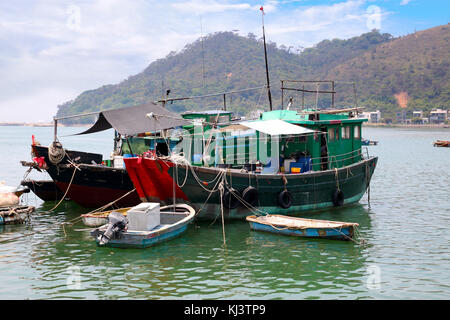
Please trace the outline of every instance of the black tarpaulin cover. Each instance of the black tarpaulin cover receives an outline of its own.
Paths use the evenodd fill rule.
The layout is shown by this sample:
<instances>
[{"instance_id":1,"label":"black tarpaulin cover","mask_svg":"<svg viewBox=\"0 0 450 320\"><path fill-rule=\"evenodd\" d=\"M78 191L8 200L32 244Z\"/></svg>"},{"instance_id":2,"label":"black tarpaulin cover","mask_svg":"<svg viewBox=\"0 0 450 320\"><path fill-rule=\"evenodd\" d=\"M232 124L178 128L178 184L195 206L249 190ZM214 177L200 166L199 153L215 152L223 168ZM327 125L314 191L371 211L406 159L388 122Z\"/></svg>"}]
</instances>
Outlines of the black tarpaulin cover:
<instances>
[{"instance_id":1,"label":"black tarpaulin cover","mask_svg":"<svg viewBox=\"0 0 450 320\"><path fill-rule=\"evenodd\" d=\"M156 104L151 102L151 103L111 110L103 111L99 113L99 117L92 127L85 131L77 134L77 135L93 133L113 128L122 135L127 135L132 136L140 133L157 131L176 127L189 124L190 122L181 118L181 117Z\"/></svg>"}]
</instances>

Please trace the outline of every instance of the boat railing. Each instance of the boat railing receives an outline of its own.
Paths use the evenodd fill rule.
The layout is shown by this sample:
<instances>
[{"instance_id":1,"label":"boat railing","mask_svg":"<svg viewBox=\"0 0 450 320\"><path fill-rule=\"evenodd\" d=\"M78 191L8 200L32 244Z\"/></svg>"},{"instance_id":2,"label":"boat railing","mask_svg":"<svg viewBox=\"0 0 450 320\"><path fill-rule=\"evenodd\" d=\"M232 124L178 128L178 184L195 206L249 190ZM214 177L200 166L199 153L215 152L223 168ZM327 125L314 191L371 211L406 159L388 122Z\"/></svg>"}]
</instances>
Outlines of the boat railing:
<instances>
[{"instance_id":1,"label":"boat railing","mask_svg":"<svg viewBox=\"0 0 450 320\"><path fill-rule=\"evenodd\" d=\"M368 158L368 151L363 152L361 148L350 152L334 155L312 158L311 159L312 166L316 169L321 168L324 166L328 169L338 168L355 163Z\"/></svg>"},{"instance_id":2,"label":"boat railing","mask_svg":"<svg viewBox=\"0 0 450 320\"><path fill-rule=\"evenodd\" d=\"M369 148L365 147L360 149L345 153L340 154L321 157L310 158L311 169L316 171L320 170L324 170L323 167L326 167L326 169L331 169L338 168L358 162L362 160L367 160L369 157L368 149ZM237 169L242 167L236 163L243 163L248 160L243 154L241 155L237 155L232 159L226 159L231 161L233 163L226 164L222 164ZM243 162L238 162L237 160L245 161Z\"/></svg>"}]
</instances>

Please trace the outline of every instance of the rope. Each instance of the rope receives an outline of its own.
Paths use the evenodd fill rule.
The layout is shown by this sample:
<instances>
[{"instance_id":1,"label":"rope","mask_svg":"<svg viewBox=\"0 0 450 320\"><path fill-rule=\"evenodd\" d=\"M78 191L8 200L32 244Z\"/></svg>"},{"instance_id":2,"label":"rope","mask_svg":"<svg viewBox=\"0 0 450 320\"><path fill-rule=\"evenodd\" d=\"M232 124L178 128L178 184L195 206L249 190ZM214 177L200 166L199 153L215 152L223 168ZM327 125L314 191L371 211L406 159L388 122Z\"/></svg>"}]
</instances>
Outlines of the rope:
<instances>
[{"instance_id":1,"label":"rope","mask_svg":"<svg viewBox=\"0 0 450 320\"><path fill-rule=\"evenodd\" d=\"M368 162L366 162L366 188L368 196L368 201L369 211L370 209L370 180L369 176L370 174L370 170L368 166Z\"/></svg>"},{"instance_id":2,"label":"rope","mask_svg":"<svg viewBox=\"0 0 450 320\"><path fill-rule=\"evenodd\" d=\"M65 193L61 199L57 204L57 205L53 207L53 208L49 210L50 212L56 209L62 202L65 199L68 192L72 184L75 174L77 170L81 170L76 166L74 166L74 170L70 181Z\"/></svg>"},{"instance_id":3,"label":"rope","mask_svg":"<svg viewBox=\"0 0 450 320\"><path fill-rule=\"evenodd\" d=\"M269 213L253 206L246 201L238 194L233 191L232 186L229 185L226 178L227 171L223 169L219 170L219 174L211 181L217 181L212 189L208 189L204 187L202 182L194 171L193 167L189 164L185 158L178 155L172 155L171 160L177 161L178 160L187 166L186 170L186 178L187 176L188 168L190 169L195 179L201 187L209 193L209 195L196 214L197 215L201 212L213 193L219 191L220 195L220 205L222 224L223 245L226 247L226 240L224 216L223 194L226 186L230 193L234 196L246 207L256 215L269 215ZM346 238L360 245L365 244L365 240L357 241L351 237L348 236L339 229L331 228ZM340 189L339 186L338 172L337 168L334 168L338 191ZM269 223L272 228L282 231L283 230L289 229L289 227L281 228ZM357 227L354 227L355 235L359 234ZM175 162L176 166L179 162ZM249 179L249 185L251 184ZM184 186L186 179L183 184ZM215 222L216 218L213 223Z\"/></svg>"},{"instance_id":4,"label":"rope","mask_svg":"<svg viewBox=\"0 0 450 320\"><path fill-rule=\"evenodd\" d=\"M107 208L114 205L117 202L130 194L136 190L135 188L132 190L131 190L117 199L103 206L91 211L85 214L90 214L97 215L95 214L101 215L99 214L103 213L98 211L102 211ZM78 217L63 223L61 224L73 224L76 222L80 221L82 218L81 216Z\"/></svg>"},{"instance_id":5,"label":"rope","mask_svg":"<svg viewBox=\"0 0 450 320\"><path fill-rule=\"evenodd\" d=\"M224 226L224 218L223 201L223 197L224 189L223 180L219 185L220 198L221 206L222 225L223 245L225 248L226 246L225 228Z\"/></svg>"},{"instance_id":6,"label":"rope","mask_svg":"<svg viewBox=\"0 0 450 320\"><path fill-rule=\"evenodd\" d=\"M23 238L25 237L43 232L49 229L50 228L45 228L44 230L40 230L16 237L7 239L4 239L0 240L0 243L6 242ZM102 210L111 205L135 191L135 189L133 189L117 199L99 208L94 210L87 214L89 214L94 213L100 210ZM73 224L76 222L82 219L82 217L81 216L71 220L57 224L55 226L59 228L61 226L63 227L63 231L66 237L66 234L64 226L65 225Z\"/></svg>"},{"instance_id":7,"label":"rope","mask_svg":"<svg viewBox=\"0 0 450 320\"><path fill-rule=\"evenodd\" d=\"M64 149L59 141L53 141L48 147L48 157L51 163L55 165L61 162L66 154Z\"/></svg>"},{"instance_id":8,"label":"rope","mask_svg":"<svg viewBox=\"0 0 450 320\"><path fill-rule=\"evenodd\" d=\"M335 172L336 186L338 191L340 191L339 182L339 177L337 168L334 168Z\"/></svg>"}]
</instances>

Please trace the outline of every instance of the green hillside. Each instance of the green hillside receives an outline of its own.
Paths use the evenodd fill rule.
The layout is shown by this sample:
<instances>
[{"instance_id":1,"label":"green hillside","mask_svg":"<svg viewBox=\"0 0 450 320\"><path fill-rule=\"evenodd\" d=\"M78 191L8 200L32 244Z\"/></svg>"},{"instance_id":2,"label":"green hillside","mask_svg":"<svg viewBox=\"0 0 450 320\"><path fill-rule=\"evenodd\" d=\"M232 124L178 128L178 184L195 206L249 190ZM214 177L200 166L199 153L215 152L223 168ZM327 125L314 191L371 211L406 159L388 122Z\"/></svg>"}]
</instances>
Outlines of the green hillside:
<instances>
[{"instance_id":1,"label":"green hillside","mask_svg":"<svg viewBox=\"0 0 450 320\"><path fill-rule=\"evenodd\" d=\"M344 81L355 81L358 85L358 95L360 104L371 110L379 109L385 117L395 117L395 113L400 109L400 103L409 111L416 110L430 111L431 109L440 108L448 109L450 98L450 25L445 25L408 35L377 46L354 58L336 66L325 74L326 78L340 79ZM400 102L396 97L407 97Z\"/></svg>"},{"instance_id":2,"label":"green hillside","mask_svg":"<svg viewBox=\"0 0 450 320\"><path fill-rule=\"evenodd\" d=\"M409 93L408 108L422 108L427 110L433 107L445 107L449 97L448 67L449 63L449 26L441 26L399 38L373 31L347 40L325 40L299 54L289 52L286 47L268 43L268 56L274 109L280 107L280 79L317 80L321 79L336 80L336 106L346 106L355 104L353 88L348 82L357 81L357 103L368 110L377 109L392 115L398 107L394 94L402 92ZM142 72L114 85L106 85L100 88L84 92L75 99L58 106L57 117L61 116L134 105L160 99L167 89L171 90L170 97L192 96L257 87L265 85L264 53L262 41L250 33L246 38L230 32L221 32L209 35L186 46L183 50L153 62ZM227 108L242 116L255 109L269 109L266 91L255 90L227 96ZM169 109L178 112L188 110L217 109L223 105L223 97L178 101L168 105ZM330 102L327 96L319 95L317 102L314 93L305 99L307 105L316 104L323 107ZM301 102L297 93L292 93L295 105ZM81 118L73 121L93 121Z\"/></svg>"}]
</instances>

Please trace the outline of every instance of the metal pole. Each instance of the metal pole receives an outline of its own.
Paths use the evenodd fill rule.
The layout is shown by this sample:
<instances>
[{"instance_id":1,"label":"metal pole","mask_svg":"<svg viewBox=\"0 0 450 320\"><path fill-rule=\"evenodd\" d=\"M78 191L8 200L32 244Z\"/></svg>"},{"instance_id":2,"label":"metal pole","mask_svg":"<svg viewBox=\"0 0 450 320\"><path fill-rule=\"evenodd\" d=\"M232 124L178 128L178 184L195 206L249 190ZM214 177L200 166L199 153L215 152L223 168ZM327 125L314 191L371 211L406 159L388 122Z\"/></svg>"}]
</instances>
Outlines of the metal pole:
<instances>
[{"instance_id":1,"label":"metal pole","mask_svg":"<svg viewBox=\"0 0 450 320\"><path fill-rule=\"evenodd\" d=\"M57 141L57 126L58 122L57 118L54 118L54 141Z\"/></svg>"},{"instance_id":2,"label":"metal pole","mask_svg":"<svg viewBox=\"0 0 450 320\"><path fill-rule=\"evenodd\" d=\"M304 102L305 92L304 88L305 86L303 83L302 88L302 110L304 110Z\"/></svg>"},{"instance_id":3,"label":"metal pole","mask_svg":"<svg viewBox=\"0 0 450 320\"><path fill-rule=\"evenodd\" d=\"M284 90L283 85L284 87L284 82L285 81L281 80L281 110L283 110L284 106Z\"/></svg>"},{"instance_id":4,"label":"metal pole","mask_svg":"<svg viewBox=\"0 0 450 320\"><path fill-rule=\"evenodd\" d=\"M265 36L264 21L264 12L261 6L262 16L262 22L263 36L264 48L265 60L266 76L268 92L268 96L270 108L270 111L272 111L272 100L270 88L270 84L268 67L267 52Z\"/></svg>"},{"instance_id":5,"label":"metal pole","mask_svg":"<svg viewBox=\"0 0 450 320\"><path fill-rule=\"evenodd\" d=\"M224 105L223 110L226 111L227 110L226 107L226 94L223 94L223 103Z\"/></svg>"},{"instance_id":6,"label":"metal pole","mask_svg":"<svg viewBox=\"0 0 450 320\"><path fill-rule=\"evenodd\" d=\"M331 81L332 87L332 108L334 108L334 96L335 92L334 87L335 89L334 81Z\"/></svg>"}]
</instances>

